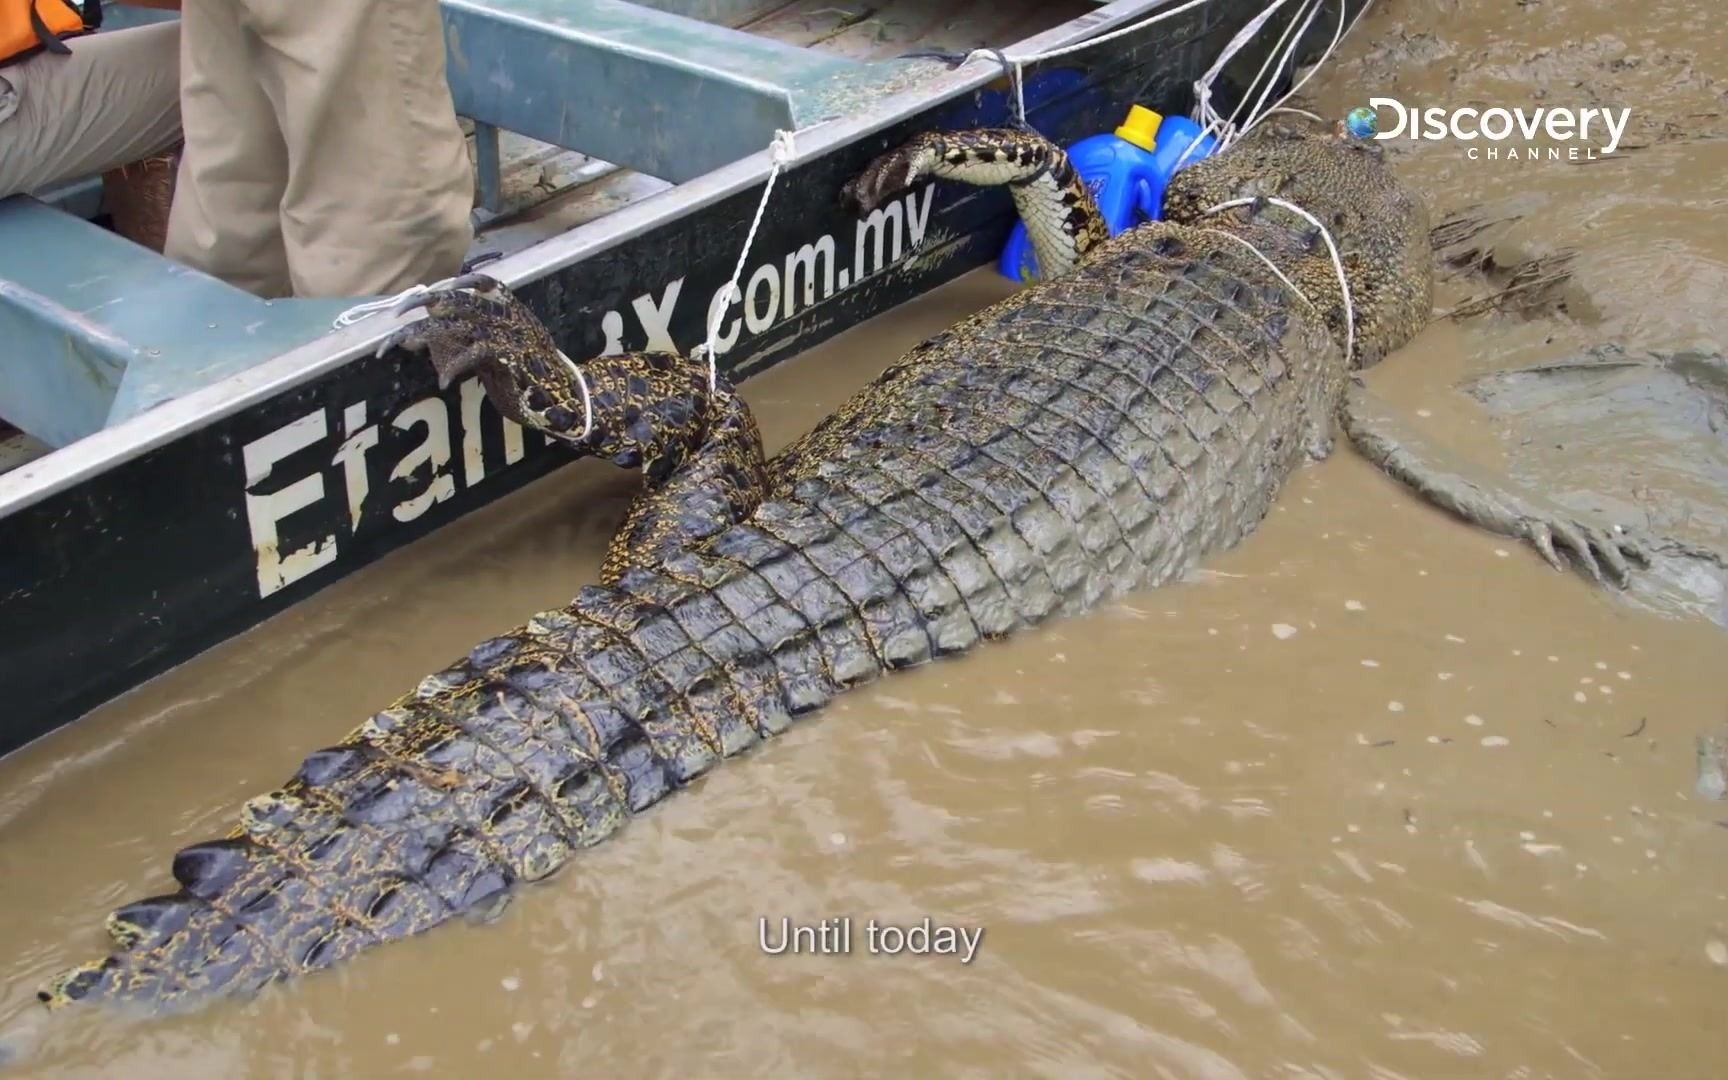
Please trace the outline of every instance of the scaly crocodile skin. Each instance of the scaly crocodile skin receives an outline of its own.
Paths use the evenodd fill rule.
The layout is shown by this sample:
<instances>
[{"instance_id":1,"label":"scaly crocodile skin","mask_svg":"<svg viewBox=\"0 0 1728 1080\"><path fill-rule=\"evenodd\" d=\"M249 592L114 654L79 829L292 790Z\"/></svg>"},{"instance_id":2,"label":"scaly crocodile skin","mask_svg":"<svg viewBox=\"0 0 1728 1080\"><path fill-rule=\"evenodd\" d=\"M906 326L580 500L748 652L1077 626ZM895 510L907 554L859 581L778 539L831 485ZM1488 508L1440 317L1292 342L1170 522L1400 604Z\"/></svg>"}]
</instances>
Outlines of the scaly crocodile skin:
<instances>
[{"instance_id":1,"label":"scaly crocodile skin","mask_svg":"<svg viewBox=\"0 0 1728 1080\"><path fill-rule=\"evenodd\" d=\"M248 802L234 836L183 850L173 861L178 892L129 905L111 917L112 953L55 979L43 1000L110 999L165 1006L304 974L469 911L493 909L516 883L543 878L666 795L883 671L913 666L1170 579L1253 530L1298 461L1324 449L1347 376L1341 293L1325 248L1307 223L1275 207L1205 213L1226 198L1278 194L1316 213L1342 248L1354 295L1358 362L1374 362L1414 334L1429 313L1429 235L1423 206L1395 183L1371 147L1267 125L1235 148L1179 173L1166 199L1169 220L1104 241L1094 208L1058 149L1017 130L924 137L881 158L844 195L865 210L929 175L1013 185L1027 220L1064 223L1032 230L1046 279L921 344L785 453L766 465L750 414L723 380L710 394L703 368L668 357L610 357L587 362L593 430L571 368L527 309L486 278L423 300L429 316L391 340L428 349L443 379L474 370L504 414L648 473L648 484L609 555L604 582L474 650L329 749L312 754L283 789ZM1241 242L1262 251L1302 290L1299 296Z\"/></svg>"}]
</instances>

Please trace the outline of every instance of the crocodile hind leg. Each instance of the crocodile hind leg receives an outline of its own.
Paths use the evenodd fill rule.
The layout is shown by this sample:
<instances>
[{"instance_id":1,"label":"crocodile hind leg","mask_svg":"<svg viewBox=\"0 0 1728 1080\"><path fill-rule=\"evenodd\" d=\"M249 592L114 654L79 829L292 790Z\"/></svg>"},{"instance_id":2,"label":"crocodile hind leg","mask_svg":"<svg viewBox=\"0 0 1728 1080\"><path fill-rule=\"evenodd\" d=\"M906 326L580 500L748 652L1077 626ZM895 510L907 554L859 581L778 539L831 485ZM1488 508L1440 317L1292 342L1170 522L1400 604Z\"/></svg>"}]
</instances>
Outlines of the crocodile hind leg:
<instances>
[{"instance_id":1,"label":"crocodile hind leg","mask_svg":"<svg viewBox=\"0 0 1728 1080\"><path fill-rule=\"evenodd\" d=\"M927 179L952 179L978 186L1008 186L1035 250L1042 277L1047 280L1073 270L1091 250L1110 236L1091 192L1061 147L1032 132L1010 128L924 133L876 159L842 189L842 206L865 214Z\"/></svg>"},{"instance_id":2,"label":"crocodile hind leg","mask_svg":"<svg viewBox=\"0 0 1728 1080\"><path fill-rule=\"evenodd\" d=\"M1620 528L1591 522L1505 480L1492 479L1408 429L1383 402L1357 382L1347 388L1341 419L1345 433L1363 456L1433 504L1483 529L1527 542L1556 570L1566 570L1569 563L1598 584L1609 582L1620 588L1628 587L1634 569L1649 566L1650 543Z\"/></svg>"}]
</instances>

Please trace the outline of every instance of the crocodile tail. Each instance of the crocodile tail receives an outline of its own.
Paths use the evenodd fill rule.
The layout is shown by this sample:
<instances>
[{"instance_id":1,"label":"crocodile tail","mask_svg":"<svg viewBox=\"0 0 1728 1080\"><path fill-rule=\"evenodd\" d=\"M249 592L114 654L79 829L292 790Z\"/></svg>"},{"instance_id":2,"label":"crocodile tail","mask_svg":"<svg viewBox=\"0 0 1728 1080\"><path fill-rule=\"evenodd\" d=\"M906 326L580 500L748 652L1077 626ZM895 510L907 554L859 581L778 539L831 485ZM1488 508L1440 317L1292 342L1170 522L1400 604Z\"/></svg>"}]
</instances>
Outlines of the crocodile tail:
<instances>
[{"instance_id":1,"label":"crocodile tail","mask_svg":"<svg viewBox=\"0 0 1728 1080\"><path fill-rule=\"evenodd\" d=\"M726 611L689 585L656 575L626 574L638 596L618 588L587 586L568 608L541 614L516 631L488 641L331 747L309 755L288 784L248 802L230 836L185 848L172 861L178 891L126 904L107 919L114 947L107 956L57 975L38 995L51 1009L77 1001L125 1001L160 1010L216 994L242 994L332 965L374 945L419 933L460 914L494 914L517 883L545 878L665 794L791 722L784 689L764 665L757 639L711 626L707 653L695 639L700 623ZM816 708L828 695L817 687L798 711ZM750 708L739 711L740 687L748 689Z\"/></svg>"}]
</instances>

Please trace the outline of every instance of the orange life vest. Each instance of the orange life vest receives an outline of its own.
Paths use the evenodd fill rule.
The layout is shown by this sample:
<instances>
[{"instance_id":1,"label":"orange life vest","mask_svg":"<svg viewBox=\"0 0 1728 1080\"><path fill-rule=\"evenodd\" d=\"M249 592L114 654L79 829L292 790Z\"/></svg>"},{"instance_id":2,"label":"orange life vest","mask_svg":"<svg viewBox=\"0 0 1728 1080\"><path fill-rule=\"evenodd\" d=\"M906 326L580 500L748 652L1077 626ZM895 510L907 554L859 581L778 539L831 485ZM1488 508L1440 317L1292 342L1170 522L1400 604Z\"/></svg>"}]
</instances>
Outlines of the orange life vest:
<instances>
[{"instance_id":1,"label":"orange life vest","mask_svg":"<svg viewBox=\"0 0 1728 1080\"><path fill-rule=\"evenodd\" d=\"M70 52L63 39L88 33L101 25L100 0L87 0L79 5L67 0L0 0L0 68L43 51L65 54Z\"/></svg>"}]
</instances>

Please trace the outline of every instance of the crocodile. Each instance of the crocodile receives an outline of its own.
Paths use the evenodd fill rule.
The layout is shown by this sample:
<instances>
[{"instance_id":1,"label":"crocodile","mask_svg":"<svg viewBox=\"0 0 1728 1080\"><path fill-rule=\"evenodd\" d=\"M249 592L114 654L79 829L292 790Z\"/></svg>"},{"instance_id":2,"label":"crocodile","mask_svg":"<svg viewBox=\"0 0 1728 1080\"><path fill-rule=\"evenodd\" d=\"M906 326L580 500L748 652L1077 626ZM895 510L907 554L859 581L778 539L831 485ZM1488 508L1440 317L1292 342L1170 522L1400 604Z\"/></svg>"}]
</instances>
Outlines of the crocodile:
<instances>
[{"instance_id":1,"label":"crocodile","mask_svg":"<svg viewBox=\"0 0 1728 1080\"><path fill-rule=\"evenodd\" d=\"M1272 121L1172 178L1161 219L1109 237L1089 192L1059 147L1018 128L926 133L884 153L842 190L842 204L861 214L930 179L1007 187L1030 232L1045 278L920 344L771 461L743 399L713 368L672 353L633 353L573 363L526 306L495 280L474 274L404 302L420 316L392 333L383 348L428 355L442 386L472 373L504 416L645 476L599 576L568 604L487 641L306 761L283 787L247 802L231 835L180 850L171 864L177 891L128 904L110 916L108 955L57 975L39 994L51 1008L88 1000L173 1009L312 972L459 916L493 917L520 884L546 878L669 794L882 673L921 665L1179 577L1254 531L1294 468L1330 453L1337 422L1368 457L1459 517L1527 540L1553 563L1621 583L1642 554L1635 537L1575 520L1526 494L1481 485L1416 452L1354 374L1407 343L1432 313L1432 254L1424 202L1397 181L1375 145L1330 130Z\"/></svg>"}]
</instances>

